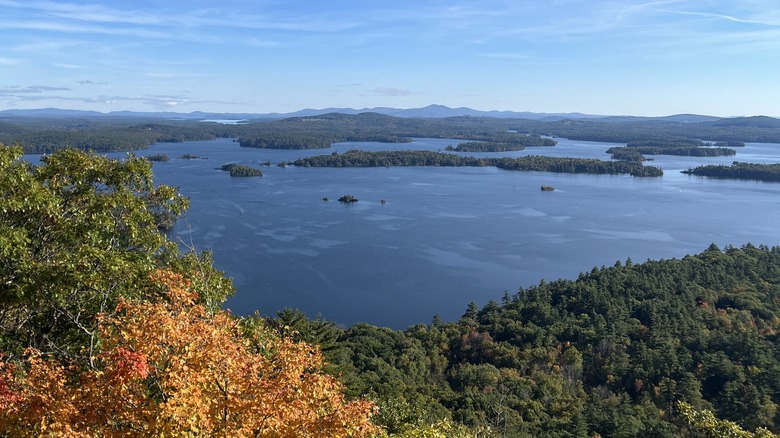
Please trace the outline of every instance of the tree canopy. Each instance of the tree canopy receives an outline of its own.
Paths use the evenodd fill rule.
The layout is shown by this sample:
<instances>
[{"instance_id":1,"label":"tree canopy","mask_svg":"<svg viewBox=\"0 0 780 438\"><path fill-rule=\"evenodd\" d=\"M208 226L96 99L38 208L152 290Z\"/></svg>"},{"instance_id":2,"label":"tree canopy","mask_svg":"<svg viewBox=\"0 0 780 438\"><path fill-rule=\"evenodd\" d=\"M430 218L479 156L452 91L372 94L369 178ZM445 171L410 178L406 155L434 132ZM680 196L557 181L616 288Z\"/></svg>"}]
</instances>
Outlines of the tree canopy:
<instances>
[{"instance_id":1,"label":"tree canopy","mask_svg":"<svg viewBox=\"0 0 780 438\"><path fill-rule=\"evenodd\" d=\"M376 410L373 403L364 400L346 401L339 380L323 371L323 359L318 347L281 336L256 324L247 323L218 308L233 291L232 282L213 267L210 253L183 253L160 229L160 222L181 213L188 203L174 188L154 185L150 161L130 155L122 160L113 160L66 148L44 158L38 167L21 160L22 148L0 146L0 335L0 436L163 436L200 435L289 437L308 436L369 436L381 431L369 421Z\"/></svg>"},{"instance_id":2,"label":"tree canopy","mask_svg":"<svg viewBox=\"0 0 780 438\"><path fill-rule=\"evenodd\" d=\"M272 336L264 331L245 332L237 319L223 311L212 311L197 302L197 291L180 275L165 270L151 273L151 283L163 289L149 295L158 296L155 300L120 299L115 314L101 317L98 330L102 346L94 358L94 366L86 369L46 358L37 350L28 349L22 368L7 362L0 364L0 408L5 413L0 420L0 432L11 435L127 436L344 437L368 437L380 432L370 421L375 408L369 401L346 402L337 378L322 372L323 358L316 346Z\"/></svg>"}]
</instances>

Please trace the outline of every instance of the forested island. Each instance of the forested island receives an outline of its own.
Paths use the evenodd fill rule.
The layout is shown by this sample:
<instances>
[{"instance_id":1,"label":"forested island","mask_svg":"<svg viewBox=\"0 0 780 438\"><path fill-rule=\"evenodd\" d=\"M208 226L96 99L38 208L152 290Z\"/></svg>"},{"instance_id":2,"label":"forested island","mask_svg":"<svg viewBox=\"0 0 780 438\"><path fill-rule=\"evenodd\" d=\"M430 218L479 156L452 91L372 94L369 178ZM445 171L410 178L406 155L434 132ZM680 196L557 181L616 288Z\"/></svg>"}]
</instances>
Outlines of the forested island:
<instances>
[{"instance_id":1,"label":"forested island","mask_svg":"<svg viewBox=\"0 0 780 438\"><path fill-rule=\"evenodd\" d=\"M609 148L606 152L610 154L613 159L631 161L646 161L645 155L670 155L703 157L724 156L736 155L736 150L722 146L727 145L739 147L744 147L744 143L738 142L724 142L710 143L699 140L673 139L667 140L637 140L629 142L625 147L615 147Z\"/></svg>"},{"instance_id":2,"label":"forested island","mask_svg":"<svg viewBox=\"0 0 780 438\"><path fill-rule=\"evenodd\" d=\"M705 165L683 171L681 173L692 175L728 179L756 180L761 181L780 182L780 164L776 163L770 164L759 164L753 163L733 162L732 165Z\"/></svg>"},{"instance_id":3,"label":"forested island","mask_svg":"<svg viewBox=\"0 0 780 438\"><path fill-rule=\"evenodd\" d=\"M150 161L155 162L166 162L170 160L170 158L167 154L161 153L163 154L154 154L146 156L144 157Z\"/></svg>"},{"instance_id":4,"label":"forested island","mask_svg":"<svg viewBox=\"0 0 780 438\"><path fill-rule=\"evenodd\" d=\"M463 142L465 143L460 143L456 146L448 145L444 150L459 152L499 152L516 151L525 149L525 146L521 144L514 144L491 142Z\"/></svg>"},{"instance_id":5,"label":"forested island","mask_svg":"<svg viewBox=\"0 0 780 438\"><path fill-rule=\"evenodd\" d=\"M221 170L229 172L231 177L247 177L264 176L260 169L240 164L230 163L231 164L226 164L220 167L220 171Z\"/></svg>"},{"instance_id":6,"label":"forested island","mask_svg":"<svg viewBox=\"0 0 780 438\"><path fill-rule=\"evenodd\" d=\"M0 146L0 408L0 435L167 435L390 437L557 436L711 436L768 437L780 430L780 246L710 247L682 258L635 263L629 259L582 272L577 278L541 282L481 306L471 303L458 321L445 322L438 317L400 331L360 323L348 328L288 309L269 319L258 314L240 317L219 309L233 292L232 281L214 267L210 254L185 251L159 230L160 218L179 216L189 203L174 187L154 185L151 161L133 155L118 161L68 148L44 157L39 167L22 160L23 148Z\"/></svg>"},{"instance_id":7,"label":"forested island","mask_svg":"<svg viewBox=\"0 0 780 438\"><path fill-rule=\"evenodd\" d=\"M702 157L725 156L731 156L736 155L736 151L732 148L714 147L667 147L645 146L631 146L627 147L614 147L607 150L607 153L613 154L613 158L621 156L626 156L624 150L628 150L628 156L633 156L633 152L643 155L667 155L690 156Z\"/></svg>"},{"instance_id":8,"label":"forested island","mask_svg":"<svg viewBox=\"0 0 780 438\"><path fill-rule=\"evenodd\" d=\"M294 165L304 167L369 167L414 166L471 167L493 166L508 170L539 171L566 173L609 174L629 174L633 176L642 176L655 177L662 176L663 172L660 168L652 166L644 166L640 163L623 161L605 161L590 159L537 156L530 156L514 158L478 158L454 154L429 151L391 151L371 152L352 150L342 154L335 153L304 158L294 161Z\"/></svg>"}]
</instances>

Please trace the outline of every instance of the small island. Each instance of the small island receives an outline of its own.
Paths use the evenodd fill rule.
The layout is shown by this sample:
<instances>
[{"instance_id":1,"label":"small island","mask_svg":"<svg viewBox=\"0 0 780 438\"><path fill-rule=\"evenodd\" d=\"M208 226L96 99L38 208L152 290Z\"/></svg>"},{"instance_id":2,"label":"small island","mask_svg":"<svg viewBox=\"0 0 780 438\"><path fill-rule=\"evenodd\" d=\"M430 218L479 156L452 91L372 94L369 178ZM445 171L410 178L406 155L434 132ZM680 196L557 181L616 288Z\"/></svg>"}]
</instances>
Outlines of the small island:
<instances>
[{"instance_id":1,"label":"small island","mask_svg":"<svg viewBox=\"0 0 780 438\"><path fill-rule=\"evenodd\" d=\"M178 158L181 159L201 159L201 157L197 155L189 153L185 153Z\"/></svg>"},{"instance_id":2,"label":"small island","mask_svg":"<svg viewBox=\"0 0 780 438\"><path fill-rule=\"evenodd\" d=\"M160 153L162 154L155 154L147 156L145 158L150 161L155 162L166 162L170 160L169 156L164 153Z\"/></svg>"},{"instance_id":3,"label":"small island","mask_svg":"<svg viewBox=\"0 0 780 438\"><path fill-rule=\"evenodd\" d=\"M556 189L552 186L548 185L542 185L541 187L541 191L553 191Z\"/></svg>"},{"instance_id":4,"label":"small island","mask_svg":"<svg viewBox=\"0 0 780 438\"><path fill-rule=\"evenodd\" d=\"M640 151L635 148L621 147L613 147L605 151L611 154L611 158L614 160L618 160L636 162L642 162L648 160Z\"/></svg>"},{"instance_id":5,"label":"small island","mask_svg":"<svg viewBox=\"0 0 780 438\"><path fill-rule=\"evenodd\" d=\"M229 172L231 177L248 177L263 176L263 172L259 169L250 167L245 165L238 164L232 163L234 164L226 164L220 167L220 170L227 171Z\"/></svg>"},{"instance_id":6,"label":"small island","mask_svg":"<svg viewBox=\"0 0 780 438\"><path fill-rule=\"evenodd\" d=\"M358 202L358 199L353 196L349 194L346 194L337 199L339 200L337 201L344 203L351 203Z\"/></svg>"}]
</instances>

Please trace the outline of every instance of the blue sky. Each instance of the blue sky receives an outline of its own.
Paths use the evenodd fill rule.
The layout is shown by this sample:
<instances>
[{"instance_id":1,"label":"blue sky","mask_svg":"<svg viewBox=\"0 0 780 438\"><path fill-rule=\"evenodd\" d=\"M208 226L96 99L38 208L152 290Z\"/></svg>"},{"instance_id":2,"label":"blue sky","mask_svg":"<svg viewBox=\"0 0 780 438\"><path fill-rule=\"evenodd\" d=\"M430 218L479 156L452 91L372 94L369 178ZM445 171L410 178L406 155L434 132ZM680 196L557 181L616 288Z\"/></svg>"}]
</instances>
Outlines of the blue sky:
<instances>
[{"instance_id":1,"label":"blue sky","mask_svg":"<svg viewBox=\"0 0 780 438\"><path fill-rule=\"evenodd\" d=\"M726 116L761 114L780 117L780 3L776 0L660 0L656 1L600 0L494 0L466 1L395 0L303 1L298 0L84 1L0 0L0 109L53 107L94 110L256 112L287 112L307 108L345 107L362 108L379 106L409 108L437 104L474 109L628 115L662 115L692 113Z\"/></svg>"}]
</instances>

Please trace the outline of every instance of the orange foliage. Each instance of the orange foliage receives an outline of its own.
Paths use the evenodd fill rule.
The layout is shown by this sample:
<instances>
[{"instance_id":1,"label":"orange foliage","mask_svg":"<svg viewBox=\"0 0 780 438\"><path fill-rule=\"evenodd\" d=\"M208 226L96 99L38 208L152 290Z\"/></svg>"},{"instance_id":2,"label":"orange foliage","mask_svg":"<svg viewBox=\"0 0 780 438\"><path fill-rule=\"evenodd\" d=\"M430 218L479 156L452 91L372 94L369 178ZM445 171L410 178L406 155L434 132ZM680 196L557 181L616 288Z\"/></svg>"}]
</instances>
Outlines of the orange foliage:
<instances>
[{"instance_id":1,"label":"orange foliage","mask_svg":"<svg viewBox=\"0 0 780 438\"><path fill-rule=\"evenodd\" d=\"M270 336L251 349L235 318L224 312L211 313L195 302L196 295L181 276L167 272L156 272L154 280L167 288L166 299L150 302L121 301L116 316L102 319L100 327L103 352L95 358L95 369L75 369L42 358L33 351L27 353L25 373L6 362L0 362L0 408L6 413L0 417L0 434L13 435L104 436L175 436L360 437L381 433L369 420L376 407L369 401L344 401L341 383L333 377L322 372L323 358L317 347Z\"/></svg>"}]
</instances>

